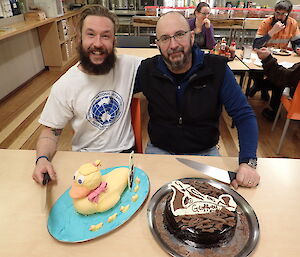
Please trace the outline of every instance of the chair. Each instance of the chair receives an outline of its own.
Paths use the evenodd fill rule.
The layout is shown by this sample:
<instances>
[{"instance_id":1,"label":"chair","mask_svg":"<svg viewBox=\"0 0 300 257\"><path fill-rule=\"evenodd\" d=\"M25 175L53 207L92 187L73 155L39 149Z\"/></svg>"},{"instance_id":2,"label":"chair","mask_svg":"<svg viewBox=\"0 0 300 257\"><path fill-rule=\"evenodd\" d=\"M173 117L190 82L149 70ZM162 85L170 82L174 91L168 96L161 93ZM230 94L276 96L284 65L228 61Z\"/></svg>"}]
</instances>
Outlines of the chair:
<instances>
[{"instance_id":1,"label":"chair","mask_svg":"<svg viewBox=\"0 0 300 257\"><path fill-rule=\"evenodd\" d=\"M118 36L116 37L117 39L116 46L126 48L124 47L133 48L149 48L150 46L150 36Z\"/></svg>"},{"instance_id":2,"label":"chair","mask_svg":"<svg viewBox=\"0 0 300 257\"><path fill-rule=\"evenodd\" d=\"M289 96L282 95L281 100L281 102L278 110L272 127L272 131L274 130L280 114L282 106L286 109L287 113L287 118L284 127L276 153L279 154L282 145L288 128L289 124L291 120L300 120L300 80L295 91L293 98L287 97Z\"/></svg>"},{"instance_id":3,"label":"chair","mask_svg":"<svg viewBox=\"0 0 300 257\"><path fill-rule=\"evenodd\" d=\"M131 106L131 121L134 133L135 139L136 152L139 153L143 153L142 142L142 135L141 120L141 116L140 99L135 97L132 99Z\"/></svg>"}]
</instances>

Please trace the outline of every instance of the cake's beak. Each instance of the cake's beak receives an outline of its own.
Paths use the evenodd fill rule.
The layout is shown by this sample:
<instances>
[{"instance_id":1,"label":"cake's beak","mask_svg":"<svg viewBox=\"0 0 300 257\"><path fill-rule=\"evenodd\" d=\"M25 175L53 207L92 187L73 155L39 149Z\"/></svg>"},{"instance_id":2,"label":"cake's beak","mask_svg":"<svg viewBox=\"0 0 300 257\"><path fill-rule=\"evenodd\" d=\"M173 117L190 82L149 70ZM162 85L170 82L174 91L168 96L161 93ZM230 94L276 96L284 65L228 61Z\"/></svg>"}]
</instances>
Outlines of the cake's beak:
<instances>
[{"instance_id":1,"label":"cake's beak","mask_svg":"<svg viewBox=\"0 0 300 257\"><path fill-rule=\"evenodd\" d=\"M69 192L69 193L71 197L71 198L75 199L79 199L85 197L89 194L90 190L91 189L85 188L87 187L81 186L79 185L74 182Z\"/></svg>"}]
</instances>

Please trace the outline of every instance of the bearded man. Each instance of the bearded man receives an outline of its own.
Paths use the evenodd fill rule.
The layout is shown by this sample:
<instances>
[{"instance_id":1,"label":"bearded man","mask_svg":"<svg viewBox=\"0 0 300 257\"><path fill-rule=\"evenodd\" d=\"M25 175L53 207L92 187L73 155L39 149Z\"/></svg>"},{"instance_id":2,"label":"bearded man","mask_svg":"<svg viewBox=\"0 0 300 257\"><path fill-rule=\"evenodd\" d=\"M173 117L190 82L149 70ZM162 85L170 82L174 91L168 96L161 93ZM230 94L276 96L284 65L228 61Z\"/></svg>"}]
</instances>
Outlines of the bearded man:
<instances>
[{"instance_id":1,"label":"bearded man","mask_svg":"<svg viewBox=\"0 0 300 257\"><path fill-rule=\"evenodd\" d=\"M223 104L234 121L238 130L240 149L237 178L231 183L235 187L242 186L253 187L258 185L260 178L256 170L256 155L258 136L258 132L256 118L233 74L227 64L226 58L214 55L206 54L199 48L194 45L194 34L184 16L177 12L170 12L160 17L156 29L156 42L161 54L141 62L136 78L135 92L142 91L148 101L148 110L150 118L148 126L150 141L146 149L146 153L163 154L219 155L216 145L219 139L219 121Z\"/></svg>"},{"instance_id":2,"label":"bearded man","mask_svg":"<svg viewBox=\"0 0 300 257\"><path fill-rule=\"evenodd\" d=\"M117 17L107 9L101 6L89 6L82 12L79 24L79 45L78 49L80 61L66 72L53 86L49 97L40 118L39 122L44 126L37 143L36 150L36 166L32 177L38 183L42 184L44 174L48 173L51 179L55 180L56 174L52 165L51 161L57 149L57 143L63 129L69 121L74 131L72 142L72 151L122 152L129 152L135 147L134 136L131 124L130 108L136 71L142 58L124 55L120 56L115 56L115 38Z\"/></svg>"},{"instance_id":3,"label":"bearded man","mask_svg":"<svg viewBox=\"0 0 300 257\"><path fill-rule=\"evenodd\" d=\"M270 47L281 49L287 49L290 43L295 53L300 54L300 31L296 20L289 16L292 10L293 4L288 0L282 0L277 2L274 8L274 15L263 20L257 31L255 39L253 43L253 48ZM268 101L270 97L269 98L268 90L272 89L272 95L269 103L269 107L263 109L262 114L264 117L270 121L274 121L278 109L280 104L280 99L284 89L275 86L270 79L264 79L264 73L250 72L250 78L254 79L254 84L248 93L251 98L256 94L256 92L261 90L261 95L262 99Z\"/></svg>"}]
</instances>

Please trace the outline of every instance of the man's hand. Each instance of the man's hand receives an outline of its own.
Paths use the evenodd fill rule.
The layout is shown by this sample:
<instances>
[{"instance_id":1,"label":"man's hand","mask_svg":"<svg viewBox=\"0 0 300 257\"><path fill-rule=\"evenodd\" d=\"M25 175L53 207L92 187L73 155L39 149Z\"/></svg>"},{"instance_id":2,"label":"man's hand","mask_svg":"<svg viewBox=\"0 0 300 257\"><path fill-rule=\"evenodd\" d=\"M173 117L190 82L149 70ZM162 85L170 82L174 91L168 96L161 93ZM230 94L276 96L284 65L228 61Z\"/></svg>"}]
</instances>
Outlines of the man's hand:
<instances>
[{"instance_id":1,"label":"man's hand","mask_svg":"<svg viewBox=\"0 0 300 257\"><path fill-rule=\"evenodd\" d=\"M298 48L300 47L296 48L296 52L299 56L300 54L300 48Z\"/></svg>"},{"instance_id":2,"label":"man's hand","mask_svg":"<svg viewBox=\"0 0 300 257\"><path fill-rule=\"evenodd\" d=\"M245 163L241 163L243 164L240 164L238 169L236 179L232 181L231 185L236 189L239 187L237 186L251 187L255 187L259 184L260 178L260 177L256 170L252 168L248 165Z\"/></svg>"},{"instance_id":3,"label":"man's hand","mask_svg":"<svg viewBox=\"0 0 300 257\"><path fill-rule=\"evenodd\" d=\"M271 37L282 30L285 29L285 25L280 21L276 22L272 28L268 33L270 36Z\"/></svg>"},{"instance_id":4,"label":"man's hand","mask_svg":"<svg viewBox=\"0 0 300 257\"><path fill-rule=\"evenodd\" d=\"M263 60L267 58L271 53L268 49L268 48L263 47L263 48L258 49L254 49L254 50L257 54L260 59Z\"/></svg>"},{"instance_id":5,"label":"man's hand","mask_svg":"<svg viewBox=\"0 0 300 257\"><path fill-rule=\"evenodd\" d=\"M210 28L210 20L207 18L206 17L203 21L203 25L204 23L206 28Z\"/></svg>"},{"instance_id":6,"label":"man's hand","mask_svg":"<svg viewBox=\"0 0 300 257\"><path fill-rule=\"evenodd\" d=\"M41 185L42 185L43 179L45 173L48 172L49 175L52 181L56 180L56 174L54 170L53 165L47 159L43 158L39 159L32 175L33 180L34 180Z\"/></svg>"}]
</instances>

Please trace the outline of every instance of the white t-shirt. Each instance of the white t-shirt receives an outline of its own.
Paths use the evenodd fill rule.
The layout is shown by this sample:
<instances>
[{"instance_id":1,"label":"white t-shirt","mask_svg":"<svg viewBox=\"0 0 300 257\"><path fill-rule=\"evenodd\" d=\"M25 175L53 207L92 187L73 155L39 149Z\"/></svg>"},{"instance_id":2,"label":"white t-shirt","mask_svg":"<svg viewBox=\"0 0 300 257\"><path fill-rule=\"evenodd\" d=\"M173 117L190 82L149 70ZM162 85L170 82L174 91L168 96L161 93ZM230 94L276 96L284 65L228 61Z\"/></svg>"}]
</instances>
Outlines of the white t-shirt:
<instances>
[{"instance_id":1,"label":"white t-shirt","mask_svg":"<svg viewBox=\"0 0 300 257\"><path fill-rule=\"evenodd\" d=\"M51 128L63 129L70 120L74 132L72 142L72 151L79 151L119 152L123 150L130 149L134 144L134 137L131 125L130 107L137 68L143 58L132 56L122 55L117 57L114 69L105 75L90 75L80 71L77 64L70 68L53 86L49 97L39 120L40 123Z\"/></svg>"}]
</instances>

